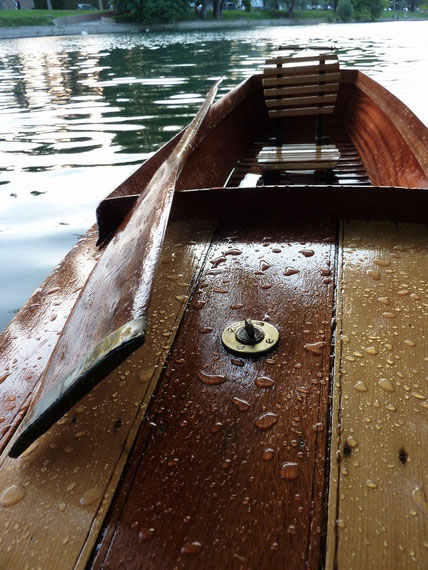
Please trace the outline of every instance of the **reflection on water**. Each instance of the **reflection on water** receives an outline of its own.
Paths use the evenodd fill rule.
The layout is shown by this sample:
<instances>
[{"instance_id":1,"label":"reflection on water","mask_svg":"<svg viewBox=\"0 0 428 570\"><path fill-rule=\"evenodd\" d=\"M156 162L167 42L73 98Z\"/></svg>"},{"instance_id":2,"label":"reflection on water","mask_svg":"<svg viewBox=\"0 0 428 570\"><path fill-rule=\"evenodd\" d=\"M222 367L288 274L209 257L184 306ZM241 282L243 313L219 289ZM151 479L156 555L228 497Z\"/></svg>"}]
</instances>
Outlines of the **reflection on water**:
<instances>
[{"instance_id":1,"label":"reflection on water","mask_svg":"<svg viewBox=\"0 0 428 570\"><path fill-rule=\"evenodd\" d=\"M259 69L267 55L279 45L332 43L338 47L342 64L348 67L358 67L380 81L406 102L427 125L428 113L424 95L427 91L428 22L395 22L378 24L323 25L300 27L270 27L222 32L157 33L3 40L0 61L0 263L3 268L0 295L0 329L12 318L13 314L94 220L94 209L99 200L112 190L161 144L189 122L213 80L221 75L227 76L220 89L220 95Z\"/></svg>"}]
</instances>

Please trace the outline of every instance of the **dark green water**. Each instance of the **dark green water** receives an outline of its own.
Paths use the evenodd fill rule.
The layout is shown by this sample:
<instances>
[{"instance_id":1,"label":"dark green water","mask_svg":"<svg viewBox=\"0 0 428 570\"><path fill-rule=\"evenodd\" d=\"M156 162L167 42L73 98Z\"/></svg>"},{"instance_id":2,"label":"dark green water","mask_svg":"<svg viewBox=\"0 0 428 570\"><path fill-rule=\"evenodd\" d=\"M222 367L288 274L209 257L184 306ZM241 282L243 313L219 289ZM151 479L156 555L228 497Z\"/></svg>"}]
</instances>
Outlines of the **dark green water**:
<instances>
[{"instance_id":1,"label":"dark green water","mask_svg":"<svg viewBox=\"0 0 428 570\"><path fill-rule=\"evenodd\" d=\"M96 204L122 181L158 147L189 122L213 80L225 74L220 95L259 69L267 55L280 45L332 43L339 48L342 65L359 67L384 84L401 98L428 124L427 94L428 22L395 22L391 23L348 25L324 25L300 27L266 27L240 31L90 36L4 40L0 44L0 235L0 330L88 227L93 224Z\"/></svg>"}]
</instances>

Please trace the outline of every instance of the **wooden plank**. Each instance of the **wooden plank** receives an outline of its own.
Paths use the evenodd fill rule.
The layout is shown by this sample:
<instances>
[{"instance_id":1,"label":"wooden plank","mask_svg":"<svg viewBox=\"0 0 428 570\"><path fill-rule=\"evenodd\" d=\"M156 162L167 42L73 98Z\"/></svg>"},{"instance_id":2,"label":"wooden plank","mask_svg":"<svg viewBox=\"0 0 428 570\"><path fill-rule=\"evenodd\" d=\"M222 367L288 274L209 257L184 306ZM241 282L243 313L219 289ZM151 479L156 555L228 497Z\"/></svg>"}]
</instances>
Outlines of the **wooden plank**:
<instances>
[{"instance_id":1,"label":"wooden plank","mask_svg":"<svg viewBox=\"0 0 428 570\"><path fill-rule=\"evenodd\" d=\"M327 549L327 568L427 568L428 492L426 434L428 422L427 349L427 310L426 299L428 276L427 249L427 229L425 225L354 221L344 225L338 301L339 305L334 386L333 425Z\"/></svg>"},{"instance_id":2,"label":"wooden plank","mask_svg":"<svg viewBox=\"0 0 428 570\"><path fill-rule=\"evenodd\" d=\"M324 106L320 107L315 107L299 108L279 110L269 110L268 112L270 117L278 117L297 116L301 116L319 114L330 114L334 112L334 106Z\"/></svg>"},{"instance_id":3,"label":"wooden plank","mask_svg":"<svg viewBox=\"0 0 428 570\"><path fill-rule=\"evenodd\" d=\"M295 63L322 61L331 60L338 61L337 54L331 53L325 53L312 56L281 57L281 56L273 58L268 59L265 61L265 65L275 65L279 64L283 65Z\"/></svg>"},{"instance_id":4,"label":"wooden plank","mask_svg":"<svg viewBox=\"0 0 428 570\"><path fill-rule=\"evenodd\" d=\"M319 85L320 79L320 74L312 74L311 75L294 77L281 77L277 78L275 77L263 78L262 81L263 86L275 86L301 84L308 84ZM327 84L330 82L335 82L339 81L340 77L340 73L327 73L322 76L322 80L323 84Z\"/></svg>"},{"instance_id":5,"label":"wooden plank","mask_svg":"<svg viewBox=\"0 0 428 570\"><path fill-rule=\"evenodd\" d=\"M0 474L0 567L9 569L29 567L60 568L84 567L89 556L147 406L185 307L199 265L204 257L213 227L213 223L193 222L176 222L168 228L149 321L147 343L106 379L24 454L22 458L14 460L6 457L8 449L3 453Z\"/></svg>"},{"instance_id":6,"label":"wooden plank","mask_svg":"<svg viewBox=\"0 0 428 570\"><path fill-rule=\"evenodd\" d=\"M327 424L330 319L332 314L333 266L335 223L310 221L303 225L260 220L260 211L257 224L223 226L219 232L189 311L186 315L158 393L151 406L145 431L141 433L110 519L102 535L94 567L118 567L122 561L127 568L296 568L317 567L319 557ZM280 328L280 346L269 355L245 361L226 352L219 337L225 326L248 315L265 318Z\"/></svg>"},{"instance_id":7,"label":"wooden plank","mask_svg":"<svg viewBox=\"0 0 428 570\"><path fill-rule=\"evenodd\" d=\"M288 87L277 89L278 88L266 89L264 90L264 94L266 98L271 97L280 97L292 95L305 94L316 93L337 92L339 88L339 83L329 83L329 84L302 86L304 85L298 86Z\"/></svg>"},{"instance_id":8,"label":"wooden plank","mask_svg":"<svg viewBox=\"0 0 428 570\"><path fill-rule=\"evenodd\" d=\"M311 106L320 104L335 103L337 98L337 94L328 94L324 95L301 97L288 97L280 99L267 99L266 104L268 108L280 108L299 105L300 106L304 106L306 105Z\"/></svg>"},{"instance_id":9,"label":"wooden plank","mask_svg":"<svg viewBox=\"0 0 428 570\"><path fill-rule=\"evenodd\" d=\"M278 68L265 68L263 71L263 77L280 76L285 76L289 77L293 76L298 77L301 75L309 75L315 72L319 77L321 74L321 80L323 80L325 75L339 71L339 63L328 64L324 64L320 63L319 65L298 66L294 67Z\"/></svg>"},{"instance_id":10,"label":"wooden plank","mask_svg":"<svg viewBox=\"0 0 428 570\"><path fill-rule=\"evenodd\" d=\"M75 302L80 290L97 261L99 253L95 246L96 238L96 229L92 228L78 242L44 282L33 294L25 306L3 332L0 337L0 451L4 448L26 411L33 391L50 357L66 319Z\"/></svg>"}]
</instances>

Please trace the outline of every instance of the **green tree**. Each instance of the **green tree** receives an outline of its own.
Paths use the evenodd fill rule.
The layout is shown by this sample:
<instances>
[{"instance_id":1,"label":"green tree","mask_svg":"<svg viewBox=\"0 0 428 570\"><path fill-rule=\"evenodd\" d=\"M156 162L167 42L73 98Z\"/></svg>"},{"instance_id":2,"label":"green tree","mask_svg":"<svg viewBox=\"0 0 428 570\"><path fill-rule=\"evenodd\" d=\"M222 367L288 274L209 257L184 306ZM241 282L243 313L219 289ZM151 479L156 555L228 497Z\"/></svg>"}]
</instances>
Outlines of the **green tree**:
<instances>
[{"instance_id":1,"label":"green tree","mask_svg":"<svg viewBox=\"0 0 428 570\"><path fill-rule=\"evenodd\" d=\"M379 18L383 12L388 0L353 0L354 7L355 11L355 15L357 20L369 20L367 19L375 20Z\"/></svg>"},{"instance_id":2,"label":"green tree","mask_svg":"<svg viewBox=\"0 0 428 570\"><path fill-rule=\"evenodd\" d=\"M349 22L352 19L354 11L354 8L351 0L339 0L337 4L337 8L336 11L341 21L345 22Z\"/></svg>"},{"instance_id":3,"label":"green tree","mask_svg":"<svg viewBox=\"0 0 428 570\"><path fill-rule=\"evenodd\" d=\"M149 23L163 23L175 21L183 17L189 9L189 4L187 0L115 0L115 9L118 14L131 14L135 20L142 21Z\"/></svg>"}]
</instances>

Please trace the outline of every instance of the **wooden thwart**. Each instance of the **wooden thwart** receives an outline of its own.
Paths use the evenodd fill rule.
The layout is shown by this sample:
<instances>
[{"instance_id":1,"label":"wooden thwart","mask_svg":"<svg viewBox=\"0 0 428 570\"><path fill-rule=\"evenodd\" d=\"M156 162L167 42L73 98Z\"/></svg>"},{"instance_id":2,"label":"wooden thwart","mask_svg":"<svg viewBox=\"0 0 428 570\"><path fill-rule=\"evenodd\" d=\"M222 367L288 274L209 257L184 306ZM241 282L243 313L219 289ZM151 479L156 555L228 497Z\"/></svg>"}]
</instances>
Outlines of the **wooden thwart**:
<instances>
[{"instance_id":1,"label":"wooden thwart","mask_svg":"<svg viewBox=\"0 0 428 570\"><path fill-rule=\"evenodd\" d=\"M428 494L426 433L428 418L428 389L426 381L426 306L424 302L428 280L427 248L428 236L425 225L354 221L344 225L342 235L342 260L339 271L337 337L334 379L333 425L326 568L330 569L389 568L422 568L426 567L428 526Z\"/></svg>"}]
</instances>

